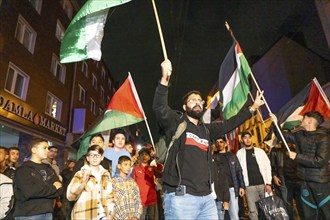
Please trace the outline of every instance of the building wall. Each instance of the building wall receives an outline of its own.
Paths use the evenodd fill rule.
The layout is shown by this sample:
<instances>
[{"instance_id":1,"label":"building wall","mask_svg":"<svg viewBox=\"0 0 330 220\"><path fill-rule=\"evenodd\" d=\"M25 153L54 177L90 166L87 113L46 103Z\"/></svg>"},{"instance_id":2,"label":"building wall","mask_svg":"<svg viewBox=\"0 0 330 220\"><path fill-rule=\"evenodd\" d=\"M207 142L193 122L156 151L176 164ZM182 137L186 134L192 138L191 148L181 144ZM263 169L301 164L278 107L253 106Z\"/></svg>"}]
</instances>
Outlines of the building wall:
<instances>
[{"instance_id":1,"label":"building wall","mask_svg":"<svg viewBox=\"0 0 330 220\"><path fill-rule=\"evenodd\" d=\"M40 15L35 9L29 1L13 0L1 1L0 10L0 126L1 144L11 145L5 147L19 146L22 152L21 160L28 155L26 148L27 144L33 135L46 138L62 149L70 149L70 145L75 138L79 137L84 130L88 128L103 111L107 106L109 97L111 97L115 90L114 84L109 72L102 61L98 62L91 60L84 61L88 64L89 73L87 78L81 72L82 62L62 64L66 69L64 84L51 72L52 59L53 55L60 57L60 48L61 42L55 37L57 22L59 20L65 29L71 21L63 9L63 3L66 2L72 3L74 14L79 10L78 5L74 0L43 0ZM9 64L17 67L29 77L29 81L25 99L20 98L5 90ZM14 37L19 16L22 16L37 33L33 54L27 49ZM46 113L46 99L49 92L62 102L61 116L58 120ZM84 121L82 132L73 134L72 129L75 108L81 108L85 109L86 114L77 119ZM82 103L79 99L79 84L83 86L86 91L86 102ZM94 99L96 106L96 110L94 113L90 111L90 98ZM97 87L93 89L92 82L92 72L97 78ZM100 95L101 85L104 89L104 99L100 100ZM102 67L105 71L105 79L101 77ZM65 161L68 153L61 153Z\"/></svg>"}]
</instances>

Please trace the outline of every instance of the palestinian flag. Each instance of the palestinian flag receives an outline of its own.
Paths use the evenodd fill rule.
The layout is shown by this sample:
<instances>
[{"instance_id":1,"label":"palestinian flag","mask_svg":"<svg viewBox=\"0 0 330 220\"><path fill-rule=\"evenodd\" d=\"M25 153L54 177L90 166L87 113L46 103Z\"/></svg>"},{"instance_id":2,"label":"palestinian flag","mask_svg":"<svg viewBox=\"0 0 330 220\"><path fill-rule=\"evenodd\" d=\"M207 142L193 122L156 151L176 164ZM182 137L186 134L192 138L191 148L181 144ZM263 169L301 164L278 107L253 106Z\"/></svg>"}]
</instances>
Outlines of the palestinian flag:
<instances>
[{"instance_id":1,"label":"palestinian flag","mask_svg":"<svg viewBox=\"0 0 330 220\"><path fill-rule=\"evenodd\" d=\"M234 34L230 31L233 38L233 43L221 65L219 73L219 91L221 91L220 100L223 106L222 110L224 119L228 119L237 114L247 101L250 88L248 77L251 72L249 65L242 51L238 42L233 35Z\"/></svg>"},{"instance_id":2,"label":"palestinian flag","mask_svg":"<svg viewBox=\"0 0 330 220\"><path fill-rule=\"evenodd\" d=\"M61 44L60 53L60 59L61 63L75 62L91 58L98 61L101 59L101 42L103 38L104 32L104 28L108 14L109 9L112 7L123 4L132 0L88 0L78 12L73 19L67 29Z\"/></svg>"},{"instance_id":3,"label":"palestinian flag","mask_svg":"<svg viewBox=\"0 0 330 220\"><path fill-rule=\"evenodd\" d=\"M276 115L278 119L278 122L282 129L286 129L291 130L300 125L302 120L305 113L311 111L317 111L321 113L326 120L330 120L330 106L329 101L326 96L323 90L315 77L308 85L295 96L287 103L282 107ZM267 145L271 146L274 141L275 136L273 134L274 129L276 129L274 125L272 124L269 132L265 138L264 141Z\"/></svg>"},{"instance_id":4,"label":"palestinian flag","mask_svg":"<svg viewBox=\"0 0 330 220\"><path fill-rule=\"evenodd\" d=\"M300 92L297 95L281 108L277 114L279 124L282 126L282 129L291 129L295 127L299 126L305 113L311 111L318 111L323 115L326 120L330 120L330 107L329 102L323 91L316 78L314 78L311 83L310 83Z\"/></svg>"},{"instance_id":5,"label":"palestinian flag","mask_svg":"<svg viewBox=\"0 0 330 220\"><path fill-rule=\"evenodd\" d=\"M145 119L145 115L137 93L133 80L129 73L128 77L122 85L116 92L111 99L107 108L103 116L100 121L90 128L81 138L82 142L77 153L77 158L79 158L87 152L89 139L92 135L106 131L116 128L124 127L130 125L143 121Z\"/></svg>"}]
</instances>

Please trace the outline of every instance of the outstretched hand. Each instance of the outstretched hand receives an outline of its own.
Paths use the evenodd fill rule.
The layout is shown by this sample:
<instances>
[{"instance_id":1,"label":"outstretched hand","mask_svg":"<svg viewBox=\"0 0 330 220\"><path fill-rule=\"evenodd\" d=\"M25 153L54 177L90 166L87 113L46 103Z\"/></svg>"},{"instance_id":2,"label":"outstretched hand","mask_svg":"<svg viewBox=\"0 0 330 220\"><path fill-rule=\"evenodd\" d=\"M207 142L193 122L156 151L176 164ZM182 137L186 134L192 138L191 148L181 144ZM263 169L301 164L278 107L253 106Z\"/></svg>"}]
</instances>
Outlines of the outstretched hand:
<instances>
[{"instance_id":1,"label":"outstretched hand","mask_svg":"<svg viewBox=\"0 0 330 220\"><path fill-rule=\"evenodd\" d=\"M168 60L164 60L161 64L162 73L162 77L160 81L161 84L167 86L169 82L169 79L172 73L172 66L171 61L167 59Z\"/></svg>"},{"instance_id":2,"label":"outstretched hand","mask_svg":"<svg viewBox=\"0 0 330 220\"><path fill-rule=\"evenodd\" d=\"M265 104L265 103L263 99L263 92L265 91L261 91L261 93L258 89L253 105L251 107L254 109L252 110L256 110L261 106Z\"/></svg>"}]
</instances>

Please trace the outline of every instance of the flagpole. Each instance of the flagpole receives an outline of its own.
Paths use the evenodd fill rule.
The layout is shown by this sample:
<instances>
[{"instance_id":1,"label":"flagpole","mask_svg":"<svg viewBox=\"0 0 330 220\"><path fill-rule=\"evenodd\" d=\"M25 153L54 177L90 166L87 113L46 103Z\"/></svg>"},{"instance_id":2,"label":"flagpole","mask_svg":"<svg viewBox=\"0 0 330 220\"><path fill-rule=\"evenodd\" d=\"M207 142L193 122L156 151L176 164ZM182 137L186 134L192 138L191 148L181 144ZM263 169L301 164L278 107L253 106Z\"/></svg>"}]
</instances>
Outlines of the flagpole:
<instances>
[{"instance_id":1,"label":"flagpole","mask_svg":"<svg viewBox=\"0 0 330 220\"><path fill-rule=\"evenodd\" d=\"M253 72L252 74L252 69L251 72L251 76L257 88L257 89L260 93L267 109L270 115L271 113L272 115L272 111L271 111L267 102L257 82L255 78ZM277 123L274 123L280 135L280 136L288 151L289 152L291 152L291 150L290 150L286 141ZM225 25L227 29L230 33L232 36L233 34L233 33L227 21L226 20Z\"/></svg>"},{"instance_id":2,"label":"flagpole","mask_svg":"<svg viewBox=\"0 0 330 220\"><path fill-rule=\"evenodd\" d=\"M165 60L167 60L168 59L165 43L163 35L162 30L160 23L158 14L156 5L154 0L152 0L152 3L153 7L156 20L157 25L160 38L162 48L164 59ZM167 76L167 80L168 82L171 74L171 73L172 72L168 71Z\"/></svg>"},{"instance_id":3,"label":"flagpole","mask_svg":"<svg viewBox=\"0 0 330 220\"><path fill-rule=\"evenodd\" d=\"M150 129L148 124L146 115L145 114L141 103L136 89L132 78L130 72L128 72L128 77L131 81L133 86L133 93L136 93L137 96L135 97L138 101L137 103L141 112L142 112L143 118L145 120L146 126L148 131L152 146L154 150L155 151L156 151L152 135L151 134Z\"/></svg>"},{"instance_id":4,"label":"flagpole","mask_svg":"<svg viewBox=\"0 0 330 220\"><path fill-rule=\"evenodd\" d=\"M327 105L330 110L330 104L328 99L319 83L317 79L316 78L315 76L313 79L313 80L316 86L320 93Z\"/></svg>"},{"instance_id":5,"label":"flagpole","mask_svg":"<svg viewBox=\"0 0 330 220\"><path fill-rule=\"evenodd\" d=\"M159 33L160 37L161 45L162 45L162 49L165 61L167 58L168 60L167 53L164 40L162 32L162 29L160 23L158 14L155 2L153 1L155 0L152 0L153 7L155 15L156 20Z\"/></svg>"}]
</instances>

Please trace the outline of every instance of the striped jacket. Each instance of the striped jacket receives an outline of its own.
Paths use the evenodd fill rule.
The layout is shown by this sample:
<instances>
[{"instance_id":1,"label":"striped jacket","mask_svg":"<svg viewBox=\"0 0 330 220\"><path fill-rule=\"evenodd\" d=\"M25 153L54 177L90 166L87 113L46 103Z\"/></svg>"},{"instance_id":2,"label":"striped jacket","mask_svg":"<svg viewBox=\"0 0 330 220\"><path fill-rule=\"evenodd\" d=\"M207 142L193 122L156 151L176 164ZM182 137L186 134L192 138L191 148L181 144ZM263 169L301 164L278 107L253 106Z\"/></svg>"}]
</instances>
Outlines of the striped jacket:
<instances>
[{"instance_id":1,"label":"striped jacket","mask_svg":"<svg viewBox=\"0 0 330 220\"><path fill-rule=\"evenodd\" d=\"M98 173L94 173L93 171L87 183L82 183L83 175L83 169L89 168L89 166L85 164L74 176L69 185L67 189L67 197L69 201L76 201L76 202L71 213L71 217L73 220L78 219L99 219L108 216L111 211L112 213L114 206L112 187L111 178L110 172L106 170L100 165L100 169ZM99 175L99 178L96 177Z\"/></svg>"}]
</instances>

